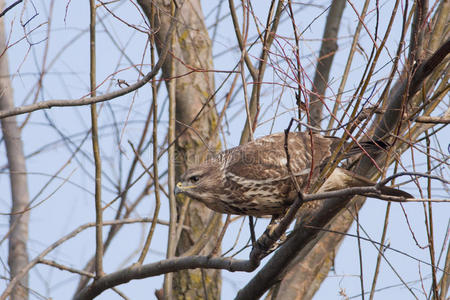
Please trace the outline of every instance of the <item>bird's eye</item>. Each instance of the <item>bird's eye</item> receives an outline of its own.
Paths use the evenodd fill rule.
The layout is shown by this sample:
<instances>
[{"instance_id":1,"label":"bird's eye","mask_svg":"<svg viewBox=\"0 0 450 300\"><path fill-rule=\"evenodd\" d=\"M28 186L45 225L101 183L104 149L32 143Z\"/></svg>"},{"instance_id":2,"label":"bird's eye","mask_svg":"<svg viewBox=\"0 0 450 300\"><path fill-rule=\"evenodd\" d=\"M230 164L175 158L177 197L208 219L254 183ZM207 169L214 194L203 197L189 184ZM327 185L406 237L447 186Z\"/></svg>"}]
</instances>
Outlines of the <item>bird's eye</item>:
<instances>
[{"instance_id":1,"label":"bird's eye","mask_svg":"<svg viewBox=\"0 0 450 300\"><path fill-rule=\"evenodd\" d=\"M192 182L198 182L200 178L199 176L192 176L188 179Z\"/></svg>"}]
</instances>

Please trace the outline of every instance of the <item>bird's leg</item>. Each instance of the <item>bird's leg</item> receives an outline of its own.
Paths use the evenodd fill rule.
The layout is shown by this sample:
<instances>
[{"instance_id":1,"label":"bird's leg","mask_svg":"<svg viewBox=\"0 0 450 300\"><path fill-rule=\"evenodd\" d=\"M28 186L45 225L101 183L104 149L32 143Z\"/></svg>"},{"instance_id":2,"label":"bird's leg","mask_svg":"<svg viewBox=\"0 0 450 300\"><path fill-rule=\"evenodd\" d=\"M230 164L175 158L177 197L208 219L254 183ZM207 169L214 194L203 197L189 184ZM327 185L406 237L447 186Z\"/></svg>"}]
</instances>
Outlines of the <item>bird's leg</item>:
<instances>
[{"instance_id":1,"label":"bird's leg","mask_svg":"<svg viewBox=\"0 0 450 300\"><path fill-rule=\"evenodd\" d=\"M279 232L278 228L280 222L284 216L284 213L279 215L273 215L271 220L265 231L261 237L252 245L254 245L253 250L251 256L257 259L261 259L268 255L279 247L286 239L285 232Z\"/></svg>"},{"instance_id":2,"label":"bird's leg","mask_svg":"<svg viewBox=\"0 0 450 300\"><path fill-rule=\"evenodd\" d=\"M270 222L267 227L268 231L269 229L270 234L272 234L276 227L282 219L283 215L279 214L275 214L277 215L272 215L271 221Z\"/></svg>"},{"instance_id":3,"label":"bird's leg","mask_svg":"<svg viewBox=\"0 0 450 300\"><path fill-rule=\"evenodd\" d=\"M269 224L266 231L268 232L269 238L273 241L273 245L268 249L268 254L272 252L278 248L279 246L283 244L286 239L286 234L284 231L280 237L280 234L276 232L280 222L284 217L284 214L280 214L278 215L273 215Z\"/></svg>"},{"instance_id":4,"label":"bird's leg","mask_svg":"<svg viewBox=\"0 0 450 300\"><path fill-rule=\"evenodd\" d=\"M294 203L289 207L285 213L278 215L273 215L272 219L269 225L266 230L263 234L257 241L255 246L250 254L250 259L255 262L259 262L263 258L273 251L281 244L286 240L285 233L304 201L303 192L297 191L298 196ZM280 238L283 241L278 242Z\"/></svg>"},{"instance_id":5,"label":"bird's leg","mask_svg":"<svg viewBox=\"0 0 450 300\"><path fill-rule=\"evenodd\" d=\"M254 221L253 216L249 216L249 224L251 237L252 247L255 247L256 242L256 238L254 228Z\"/></svg>"}]
</instances>

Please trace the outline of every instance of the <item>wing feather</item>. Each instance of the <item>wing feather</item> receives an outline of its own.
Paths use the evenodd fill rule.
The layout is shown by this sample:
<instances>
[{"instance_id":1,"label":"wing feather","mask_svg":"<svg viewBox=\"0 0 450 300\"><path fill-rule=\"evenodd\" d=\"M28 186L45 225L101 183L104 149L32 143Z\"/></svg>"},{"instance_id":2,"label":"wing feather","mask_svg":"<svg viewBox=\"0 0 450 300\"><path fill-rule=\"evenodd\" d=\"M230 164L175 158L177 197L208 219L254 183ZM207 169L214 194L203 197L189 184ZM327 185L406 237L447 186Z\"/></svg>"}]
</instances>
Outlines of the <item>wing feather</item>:
<instances>
[{"instance_id":1,"label":"wing feather","mask_svg":"<svg viewBox=\"0 0 450 300\"><path fill-rule=\"evenodd\" d=\"M227 162L226 171L231 174L253 180L281 180L287 178L289 174L287 167L287 159L284 147L285 133L278 133L263 137L247 144L228 150L224 153ZM293 132L289 134L288 145L291 169L295 175L304 175L308 173L313 162L315 168L321 165L331 154L330 147L335 140L335 138L324 137L317 134L312 134L312 140L309 133L297 132Z\"/></svg>"}]
</instances>

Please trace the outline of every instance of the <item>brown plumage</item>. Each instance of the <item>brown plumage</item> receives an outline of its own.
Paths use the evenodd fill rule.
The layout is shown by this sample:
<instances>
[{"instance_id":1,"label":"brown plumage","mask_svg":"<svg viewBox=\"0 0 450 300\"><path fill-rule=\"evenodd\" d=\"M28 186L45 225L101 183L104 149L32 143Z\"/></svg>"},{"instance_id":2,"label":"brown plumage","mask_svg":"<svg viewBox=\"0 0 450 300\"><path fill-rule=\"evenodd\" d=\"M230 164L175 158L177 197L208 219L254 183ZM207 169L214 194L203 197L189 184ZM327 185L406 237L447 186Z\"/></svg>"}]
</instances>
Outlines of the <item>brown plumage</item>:
<instances>
[{"instance_id":1,"label":"brown plumage","mask_svg":"<svg viewBox=\"0 0 450 300\"><path fill-rule=\"evenodd\" d=\"M298 196L287 167L286 153L284 148L285 140L285 133L277 133L260 138L246 144L221 152L217 156L187 170L181 177L176 188L176 193L183 193L194 199L202 202L209 208L222 213L257 216L283 214ZM288 136L288 147L291 171L295 176L302 192L309 193L308 189L315 181L337 147L340 139L319 135L300 132L291 132ZM319 191L335 190L353 186L366 186L375 184L369 180L337 167L323 185ZM386 188L384 192L395 195L409 197L407 193L394 189ZM346 156L353 155L361 152L360 148L355 147ZM379 147L371 143L372 148Z\"/></svg>"}]
</instances>

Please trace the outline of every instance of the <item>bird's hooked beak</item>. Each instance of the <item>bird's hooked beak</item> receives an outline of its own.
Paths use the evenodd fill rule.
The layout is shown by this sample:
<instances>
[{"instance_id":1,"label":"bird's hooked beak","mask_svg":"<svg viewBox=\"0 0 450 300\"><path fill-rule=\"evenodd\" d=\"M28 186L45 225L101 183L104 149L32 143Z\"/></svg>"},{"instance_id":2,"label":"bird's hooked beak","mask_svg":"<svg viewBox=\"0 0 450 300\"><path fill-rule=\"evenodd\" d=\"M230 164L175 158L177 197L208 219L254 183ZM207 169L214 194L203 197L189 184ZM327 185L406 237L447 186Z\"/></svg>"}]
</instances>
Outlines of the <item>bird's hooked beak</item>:
<instances>
[{"instance_id":1,"label":"bird's hooked beak","mask_svg":"<svg viewBox=\"0 0 450 300\"><path fill-rule=\"evenodd\" d=\"M178 182L175 187L174 190L174 194L176 195L183 192L182 187L182 183L180 182Z\"/></svg>"},{"instance_id":2,"label":"bird's hooked beak","mask_svg":"<svg viewBox=\"0 0 450 300\"><path fill-rule=\"evenodd\" d=\"M181 181L177 183L174 189L174 192L176 196L177 194L185 192L188 189L190 189L195 187L195 185L183 186L183 183Z\"/></svg>"}]
</instances>

